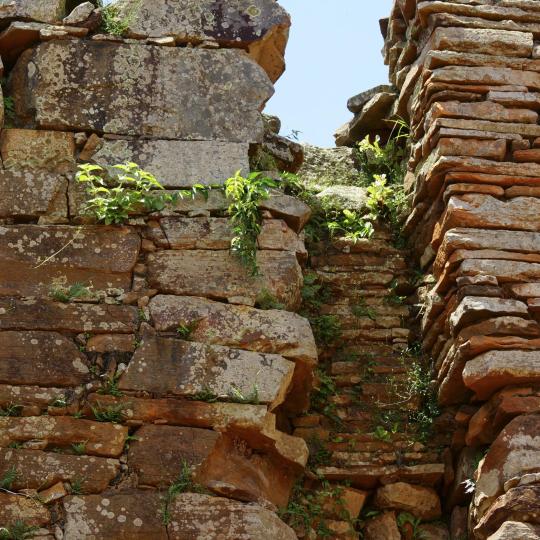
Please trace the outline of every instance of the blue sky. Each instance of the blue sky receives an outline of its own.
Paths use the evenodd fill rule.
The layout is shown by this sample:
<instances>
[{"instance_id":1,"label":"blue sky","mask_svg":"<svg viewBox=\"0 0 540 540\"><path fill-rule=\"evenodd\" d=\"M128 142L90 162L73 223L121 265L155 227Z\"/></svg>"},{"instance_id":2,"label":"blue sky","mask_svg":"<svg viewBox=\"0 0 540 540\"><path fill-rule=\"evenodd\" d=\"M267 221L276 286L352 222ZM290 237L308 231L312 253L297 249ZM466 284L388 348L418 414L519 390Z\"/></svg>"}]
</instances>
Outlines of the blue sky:
<instances>
[{"instance_id":1,"label":"blue sky","mask_svg":"<svg viewBox=\"0 0 540 540\"><path fill-rule=\"evenodd\" d=\"M378 19L389 16L393 0L279 0L291 14L293 21L286 57L288 69L276 85L276 94L268 103L265 112L279 116L282 121L282 134L287 135L293 130L301 131L300 140L321 146L334 146L333 132L352 117L346 106L348 98L371 87L388 82L388 69L383 63L381 52L383 40L379 30Z\"/></svg>"}]
</instances>

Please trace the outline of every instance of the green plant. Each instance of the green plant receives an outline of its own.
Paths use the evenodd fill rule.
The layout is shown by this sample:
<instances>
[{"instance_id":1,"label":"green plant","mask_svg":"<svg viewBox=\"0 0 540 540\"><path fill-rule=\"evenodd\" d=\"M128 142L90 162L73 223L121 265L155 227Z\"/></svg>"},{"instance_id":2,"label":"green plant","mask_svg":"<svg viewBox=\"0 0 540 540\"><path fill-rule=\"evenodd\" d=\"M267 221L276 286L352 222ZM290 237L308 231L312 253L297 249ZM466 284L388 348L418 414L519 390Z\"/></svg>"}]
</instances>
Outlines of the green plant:
<instances>
[{"instance_id":1,"label":"green plant","mask_svg":"<svg viewBox=\"0 0 540 540\"><path fill-rule=\"evenodd\" d=\"M249 394L245 395L236 386L232 386L228 394L230 400L235 403L248 404L253 404L257 405L260 403L259 396L259 388L257 384L255 384Z\"/></svg>"},{"instance_id":2,"label":"green plant","mask_svg":"<svg viewBox=\"0 0 540 540\"><path fill-rule=\"evenodd\" d=\"M6 122L6 127L11 127L13 123L15 116L15 105L13 97L4 96L3 100L5 120Z\"/></svg>"},{"instance_id":3,"label":"green plant","mask_svg":"<svg viewBox=\"0 0 540 540\"><path fill-rule=\"evenodd\" d=\"M72 444L71 447L73 451L76 455L84 455L86 452L86 445L87 441L83 442L81 442Z\"/></svg>"},{"instance_id":4,"label":"green plant","mask_svg":"<svg viewBox=\"0 0 540 540\"><path fill-rule=\"evenodd\" d=\"M21 520L18 520L11 524L6 527L0 527L0 540L25 540L32 537L39 528L36 526L30 526Z\"/></svg>"},{"instance_id":5,"label":"green plant","mask_svg":"<svg viewBox=\"0 0 540 540\"><path fill-rule=\"evenodd\" d=\"M101 30L106 33L120 37L124 37L141 3L140 1L134 4L129 11L119 9L117 6L113 5L104 6L103 0L97 0L96 5L101 8L102 20Z\"/></svg>"},{"instance_id":6,"label":"green plant","mask_svg":"<svg viewBox=\"0 0 540 540\"><path fill-rule=\"evenodd\" d=\"M9 442L8 448L16 449L20 449L22 446L22 444L20 442L14 441L10 443Z\"/></svg>"},{"instance_id":7,"label":"green plant","mask_svg":"<svg viewBox=\"0 0 540 540\"><path fill-rule=\"evenodd\" d=\"M259 275L259 271L256 258L257 252L257 238L261 231L262 214L259 204L270 196L270 189L277 186L276 182L257 173L252 173L244 178L239 171L225 182L225 193L230 202L228 209L228 214L232 223L234 236L231 242L231 250L250 271L253 276Z\"/></svg>"},{"instance_id":8,"label":"green plant","mask_svg":"<svg viewBox=\"0 0 540 540\"><path fill-rule=\"evenodd\" d=\"M80 477L74 477L70 482L70 490L72 495L82 495L83 493L83 489L84 479Z\"/></svg>"},{"instance_id":9,"label":"green plant","mask_svg":"<svg viewBox=\"0 0 540 540\"><path fill-rule=\"evenodd\" d=\"M13 484L16 480L19 474L15 467L11 466L0 479L0 489L5 490L10 490Z\"/></svg>"},{"instance_id":10,"label":"green plant","mask_svg":"<svg viewBox=\"0 0 540 540\"><path fill-rule=\"evenodd\" d=\"M264 289L257 298L256 302L256 306L260 309L267 310L274 310L272 309L281 310L285 310L286 306L282 303L278 302L276 298L266 289Z\"/></svg>"},{"instance_id":11,"label":"green plant","mask_svg":"<svg viewBox=\"0 0 540 540\"><path fill-rule=\"evenodd\" d=\"M338 318L334 315L320 315L318 316L308 316L317 343L322 346L328 346L335 342L341 335L342 331L341 325Z\"/></svg>"},{"instance_id":12,"label":"green plant","mask_svg":"<svg viewBox=\"0 0 540 540\"><path fill-rule=\"evenodd\" d=\"M183 459L181 466L181 470L178 477L169 487L164 497L163 497L160 511L162 519L164 525L168 525L171 520L170 506L179 494L188 492L201 493L205 491L203 487L197 484L193 481L191 468L187 462Z\"/></svg>"},{"instance_id":13,"label":"green plant","mask_svg":"<svg viewBox=\"0 0 540 540\"><path fill-rule=\"evenodd\" d=\"M194 401L202 401L210 403L218 402L219 396L213 392L207 387L205 387L200 391L193 395L188 397L189 400Z\"/></svg>"},{"instance_id":14,"label":"green plant","mask_svg":"<svg viewBox=\"0 0 540 540\"><path fill-rule=\"evenodd\" d=\"M97 390L97 393L103 395L110 395L116 397L122 397L123 393L118 386L121 373L116 373L111 376L103 376L103 384L101 388Z\"/></svg>"},{"instance_id":15,"label":"green plant","mask_svg":"<svg viewBox=\"0 0 540 540\"><path fill-rule=\"evenodd\" d=\"M326 286L319 281L319 276L314 272L307 272L304 276L304 282L301 290L302 304L304 310L312 311L318 311L323 304L329 300L330 292Z\"/></svg>"},{"instance_id":16,"label":"green plant","mask_svg":"<svg viewBox=\"0 0 540 540\"><path fill-rule=\"evenodd\" d=\"M368 219L358 212L349 209L345 209L340 212L333 212L331 218L325 223L332 236L340 235L349 240L356 242L362 238L369 238L373 236L375 230L372 222L376 217Z\"/></svg>"},{"instance_id":17,"label":"green plant","mask_svg":"<svg viewBox=\"0 0 540 540\"><path fill-rule=\"evenodd\" d=\"M21 411L23 407L20 405L9 403L3 408L0 407L0 417L15 417L20 416Z\"/></svg>"},{"instance_id":18,"label":"green plant","mask_svg":"<svg viewBox=\"0 0 540 540\"><path fill-rule=\"evenodd\" d=\"M103 422L121 423L125 416L124 411L128 406L127 404L121 403L105 406L98 401L97 402L96 406L91 406L92 413L96 421Z\"/></svg>"},{"instance_id":19,"label":"green plant","mask_svg":"<svg viewBox=\"0 0 540 540\"><path fill-rule=\"evenodd\" d=\"M83 297L87 297L91 295L90 289L85 285L81 283L76 283L68 287L58 282L52 284L49 291L49 295L55 300L60 302L67 303L72 300L77 299Z\"/></svg>"},{"instance_id":20,"label":"green plant","mask_svg":"<svg viewBox=\"0 0 540 540\"><path fill-rule=\"evenodd\" d=\"M192 338L191 337L192 333L196 330L198 326L200 321L192 321L191 323L185 324L180 324L177 328L177 333L179 338L188 341Z\"/></svg>"},{"instance_id":21,"label":"green plant","mask_svg":"<svg viewBox=\"0 0 540 540\"><path fill-rule=\"evenodd\" d=\"M398 426L396 423L390 431L379 425L374 428L373 436L379 440L386 442L390 442L392 439L392 434L395 434L397 432Z\"/></svg>"},{"instance_id":22,"label":"green plant","mask_svg":"<svg viewBox=\"0 0 540 540\"><path fill-rule=\"evenodd\" d=\"M415 540L421 540L426 537L424 532L420 528L422 522L420 518L416 518L411 514L407 512L400 512L397 517L397 523L399 528L403 534L406 534L406 530L409 529L409 534L412 534L412 536L407 536Z\"/></svg>"},{"instance_id":23,"label":"green plant","mask_svg":"<svg viewBox=\"0 0 540 540\"><path fill-rule=\"evenodd\" d=\"M374 321L376 320L377 314L374 308L368 306L364 298L360 298L357 304L353 306L351 310L354 316L358 318L366 317Z\"/></svg>"},{"instance_id":24,"label":"green plant","mask_svg":"<svg viewBox=\"0 0 540 540\"><path fill-rule=\"evenodd\" d=\"M168 193L158 193L164 188L153 175L141 169L135 162L113 165L107 169L93 164L80 164L76 178L77 182L85 185L85 190L90 199L85 203L84 211L94 216L97 220L106 224L122 224L128 219L130 214L143 210L152 211L160 211L169 203L177 201L179 197L183 197L186 192ZM203 187L198 185L192 189L192 194Z\"/></svg>"},{"instance_id":25,"label":"green plant","mask_svg":"<svg viewBox=\"0 0 540 540\"><path fill-rule=\"evenodd\" d=\"M68 406L68 402L65 396L61 396L56 398L51 402L49 406L53 408L65 408Z\"/></svg>"}]
</instances>

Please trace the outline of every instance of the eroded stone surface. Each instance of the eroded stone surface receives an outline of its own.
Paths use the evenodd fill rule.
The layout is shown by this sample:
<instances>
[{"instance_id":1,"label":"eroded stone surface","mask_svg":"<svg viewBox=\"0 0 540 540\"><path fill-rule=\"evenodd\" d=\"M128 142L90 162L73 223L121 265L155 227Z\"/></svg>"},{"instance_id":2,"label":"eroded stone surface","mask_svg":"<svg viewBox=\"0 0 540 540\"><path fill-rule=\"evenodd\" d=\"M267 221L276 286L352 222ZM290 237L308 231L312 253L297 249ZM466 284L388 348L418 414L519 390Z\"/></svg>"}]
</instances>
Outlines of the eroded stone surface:
<instances>
[{"instance_id":1,"label":"eroded stone surface","mask_svg":"<svg viewBox=\"0 0 540 540\"><path fill-rule=\"evenodd\" d=\"M183 540L191 537L195 538L200 537L210 540L217 540L221 538L234 538L238 540L274 540L278 538L285 540L296 540L296 534L279 519L277 515L255 504L244 504L223 498L196 494L181 494L175 500L172 506L172 519L168 529L169 540Z\"/></svg>"},{"instance_id":2,"label":"eroded stone surface","mask_svg":"<svg viewBox=\"0 0 540 540\"><path fill-rule=\"evenodd\" d=\"M439 497L434 489L420 486L415 486L402 482L397 482L378 489L375 500L375 506L384 509L397 509L409 512L418 517L425 520L434 519L441 516L441 510Z\"/></svg>"},{"instance_id":3,"label":"eroded stone surface","mask_svg":"<svg viewBox=\"0 0 540 540\"><path fill-rule=\"evenodd\" d=\"M241 52L227 49L217 50L159 47L91 41L53 41L41 44L21 56L14 71L14 91L16 112L19 117L42 128L85 130L127 135L144 135L158 138L208 140L221 140L235 142L256 142L262 140L263 126L259 111L262 105L273 93L272 85L263 70ZM79 58L84 58L84 65L80 64Z\"/></svg>"},{"instance_id":4,"label":"eroded stone surface","mask_svg":"<svg viewBox=\"0 0 540 540\"><path fill-rule=\"evenodd\" d=\"M0 21L5 19L26 18L49 23L61 22L64 15L65 4L65 0L15 0L13 1L3 2L0 6Z\"/></svg>"},{"instance_id":5,"label":"eroded stone surface","mask_svg":"<svg viewBox=\"0 0 540 540\"><path fill-rule=\"evenodd\" d=\"M249 173L248 145L244 143L209 141L142 140L137 141L117 140L105 140L102 147L92 158L97 164L112 165L126 161L134 161L144 170L151 172L165 188L191 187L196 184L211 185L222 184L239 170L244 174Z\"/></svg>"},{"instance_id":6,"label":"eroded stone surface","mask_svg":"<svg viewBox=\"0 0 540 540\"><path fill-rule=\"evenodd\" d=\"M120 387L124 390L144 390L163 395L194 396L206 390L226 399L234 395L236 389L245 397L257 395L257 399L262 403L272 403L276 405L282 402L291 380L294 364L277 355L256 353L214 345L207 345L168 338L147 337L137 350L126 371L120 380Z\"/></svg>"},{"instance_id":7,"label":"eroded stone surface","mask_svg":"<svg viewBox=\"0 0 540 540\"><path fill-rule=\"evenodd\" d=\"M11 526L18 522L22 522L29 527L36 527L48 524L51 518L49 511L43 504L34 500L13 494L0 493L0 526Z\"/></svg>"}]
</instances>

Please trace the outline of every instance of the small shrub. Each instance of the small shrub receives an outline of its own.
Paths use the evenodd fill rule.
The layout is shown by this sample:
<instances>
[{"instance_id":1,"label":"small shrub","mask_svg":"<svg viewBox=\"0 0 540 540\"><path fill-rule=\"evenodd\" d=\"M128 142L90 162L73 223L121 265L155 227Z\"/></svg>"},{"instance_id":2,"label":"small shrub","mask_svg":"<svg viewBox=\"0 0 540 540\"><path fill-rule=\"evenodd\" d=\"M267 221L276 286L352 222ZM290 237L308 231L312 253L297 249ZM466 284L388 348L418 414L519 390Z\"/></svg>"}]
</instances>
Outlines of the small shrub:
<instances>
[{"instance_id":1,"label":"small shrub","mask_svg":"<svg viewBox=\"0 0 540 540\"><path fill-rule=\"evenodd\" d=\"M10 490L13 484L19 475L18 471L12 465L0 479L0 489L6 490Z\"/></svg>"},{"instance_id":2,"label":"small shrub","mask_svg":"<svg viewBox=\"0 0 540 540\"><path fill-rule=\"evenodd\" d=\"M338 317L334 315L320 315L308 317L317 343L322 346L328 346L333 344L341 336L342 330Z\"/></svg>"},{"instance_id":3,"label":"small shrub","mask_svg":"<svg viewBox=\"0 0 540 540\"><path fill-rule=\"evenodd\" d=\"M10 403L11 404L7 404L4 408L0 408L0 417L15 417L20 416L21 411L23 407L20 405L18 405Z\"/></svg>"},{"instance_id":4,"label":"small shrub","mask_svg":"<svg viewBox=\"0 0 540 540\"><path fill-rule=\"evenodd\" d=\"M375 310L371 307L367 305L365 299L360 298L357 304L352 307L352 312L355 317L360 318L366 317L374 321L376 320L377 314Z\"/></svg>"},{"instance_id":5,"label":"small shrub","mask_svg":"<svg viewBox=\"0 0 540 540\"><path fill-rule=\"evenodd\" d=\"M91 406L91 409L96 421L100 422L104 422L121 423L125 416L124 411L128 406L127 404L121 403L105 406L98 401L96 406Z\"/></svg>"},{"instance_id":6,"label":"small shrub","mask_svg":"<svg viewBox=\"0 0 540 540\"><path fill-rule=\"evenodd\" d=\"M213 392L207 387L204 387L201 391L196 393L192 396L189 396L188 399L192 401L202 401L210 403L218 402L219 396Z\"/></svg>"},{"instance_id":7,"label":"small shrub","mask_svg":"<svg viewBox=\"0 0 540 540\"><path fill-rule=\"evenodd\" d=\"M11 524L6 527L0 527L0 540L25 540L31 538L34 534L39 528L36 526L30 526L21 520L18 520Z\"/></svg>"},{"instance_id":8,"label":"small shrub","mask_svg":"<svg viewBox=\"0 0 540 540\"><path fill-rule=\"evenodd\" d=\"M187 324L180 324L177 328L177 334L180 339L188 341L192 338L191 337L192 333L196 330L200 321L194 321Z\"/></svg>"},{"instance_id":9,"label":"small shrub","mask_svg":"<svg viewBox=\"0 0 540 540\"><path fill-rule=\"evenodd\" d=\"M249 394L245 395L234 385L229 392L229 398L232 402L236 403L247 404L253 404L257 405L260 403L259 396L259 389L257 384L255 384Z\"/></svg>"},{"instance_id":10,"label":"small shrub","mask_svg":"<svg viewBox=\"0 0 540 540\"><path fill-rule=\"evenodd\" d=\"M75 443L71 445L71 447L73 451L76 455L84 455L86 452L86 442L78 442L80 443Z\"/></svg>"},{"instance_id":11,"label":"small shrub","mask_svg":"<svg viewBox=\"0 0 540 540\"><path fill-rule=\"evenodd\" d=\"M267 310L285 310L286 306L282 303L278 302L276 298L266 289L257 297L256 303L256 307L260 309Z\"/></svg>"},{"instance_id":12,"label":"small shrub","mask_svg":"<svg viewBox=\"0 0 540 540\"><path fill-rule=\"evenodd\" d=\"M72 495L82 495L83 493L83 489L84 479L83 479L79 477L74 477L70 482L70 491Z\"/></svg>"},{"instance_id":13,"label":"small shrub","mask_svg":"<svg viewBox=\"0 0 540 540\"><path fill-rule=\"evenodd\" d=\"M101 388L97 390L97 393L103 395L110 395L116 397L122 397L123 393L118 386L121 373L116 373L111 376L103 376L103 384Z\"/></svg>"},{"instance_id":14,"label":"small shrub","mask_svg":"<svg viewBox=\"0 0 540 540\"><path fill-rule=\"evenodd\" d=\"M91 296L90 289L85 285L78 282L68 287L56 282L50 287L49 295L55 300L59 302L66 303L78 298Z\"/></svg>"}]
</instances>

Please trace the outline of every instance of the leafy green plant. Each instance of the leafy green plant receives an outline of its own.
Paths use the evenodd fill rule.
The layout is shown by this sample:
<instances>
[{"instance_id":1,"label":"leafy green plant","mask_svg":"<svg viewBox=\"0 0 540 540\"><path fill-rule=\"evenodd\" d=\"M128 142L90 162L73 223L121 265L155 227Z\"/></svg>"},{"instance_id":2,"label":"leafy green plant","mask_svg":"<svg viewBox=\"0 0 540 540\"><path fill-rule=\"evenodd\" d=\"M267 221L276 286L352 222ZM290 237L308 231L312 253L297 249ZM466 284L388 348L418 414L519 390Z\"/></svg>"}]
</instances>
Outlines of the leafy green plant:
<instances>
[{"instance_id":1,"label":"leafy green plant","mask_svg":"<svg viewBox=\"0 0 540 540\"><path fill-rule=\"evenodd\" d=\"M3 408L0 407L0 417L15 417L20 416L21 411L23 407L20 405L9 403Z\"/></svg>"},{"instance_id":2,"label":"leafy green plant","mask_svg":"<svg viewBox=\"0 0 540 540\"><path fill-rule=\"evenodd\" d=\"M6 490L10 490L13 484L16 480L19 474L16 468L12 466L8 469L0 479L0 489Z\"/></svg>"},{"instance_id":3,"label":"leafy green plant","mask_svg":"<svg viewBox=\"0 0 540 540\"><path fill-rule=\"evenodd\" d=\"M399 425L395 424L390 431L379 425L375 427L373 432L373 436L379 440L386 442L391 442L392 438L392 434L396 433Z\"/></svg>"},{"instance_id":4,"label":"leafy green plant","mask_svg":"<svg viewBox=\"0 0 540 540\"><path fill-rule=\"evenodd\" d=\"M169 487L162 500L160 511L163 524L168 525L171 520L171 505L179 494L188 492L195 493L202 493L206 491L203 487L193 481L191 468L187 462L183 459L181 466L181 470L178 477Z\"/></svg>"},{"instance_id":5,"label":"leafy green plant","mask_svg":"<svg viewBox=\"0 0 540 540\"><path fill-rule=\"evenodd\" d=\"M87 441L83 442L81 442L72 444L71 447L73 451L76 455L84 455L86 452L86 445Z\"/></svg>"},{"instance_id":6,"label":"leafy green plant","mask_svg":"<svg viewBox=\"0 0 540 540\"><path fill-rule=\"evenodd\" d=\"M0 540L25 540L31 538L34 534L39 528L36 526L30 526L21 520L18 520L11 524L6 527L0 527Z\"/></svg>"},{"instance_id":7,"label":"leafy green plant","mask_svg":"<svg viewBox=\"0 0 540 540\"><path fill-rule=\"evenodd\" d=\"M253 404L257 405L260 403L259 394L259 388L257 384L255 384L249 394L245 395L242 393L240 389L235 386L232 386L228 394L231 401L235 403L248 404Z\"/></svg>"},{"instance_id":8,"label":"leafy green plant","mask_svg":"<svg viewBox=\"0 0 540 540\"><path fill-rule=\"evenodd\" d=\"M239 171L225 182L225 193L230 202L228 209L228 214L232 224L234 237L231 242L231 250L250 271L253 276L259 275L259 271L256 258L257 252L257 238L261 231L262 213L259 206L261 202L269 197L271 189L277 186L276 182L257 173L252 173L244 178Z\"/></svg>"},{"instance_id":9,"label":"leafy green plant","mask_svg":"<svg viewBox=\"0 0 540 540\"><path fill-rule=\"evenodd\" d=\"M345 208L341 213L334 212L332 218L327 221L326 225L332 236L342 236L346 239L355 242L362 238L369 238L373 236L375 230L373 222L376 218L367 218L357 211L353 211Z\"/></svg>"},{"instance_id":10,"label":"leafy green plant","mask_svg":"<svg viewBox=\"0 0 540 540\"><path fill-rule=\"evenodd\" d=\"M192 401L202 401L210 403L218 402L219 396L213 392L207 387L204 387L201 391L196 393L192 396L189 396L188 399Z\"/></svg>"},{"instance_id":11,"label":"leafy green plant","mask_svg":"<svg viewBox=\"0 0 540 540\"><path fill-rule=\"evenodd\" d=\"M265 288L257 298L256 302L256 306L260 309L267 310L274 310L272 309L281 310L285 310L286 306L282 303L278 302L276 298Z\"/></svg>"},{"instance_id":12,"label":"leafy green plant","mask_svg":"<svg viewBox=\"0 0 540 540\"><path fill-rule=\"evenodd\" d=\"M84 209L86 213L94 216L97 220L106 224L122 224L128 219L130 214L143 210L152 211L159 211L164 209L167 203L173 203L183 196L185 192L169 193L158 193L164 188L153 175L141 169L136 163L127 162L105 169L97 165L87 163L80 165L76 178L77 182L84 184L86 192L90 198L85 204ZM201 186L194 186L193 193L198 191Z\"/></svg>"},{"instance_id":13,"label":"leafy green plant","mask_svg":"<svg viewBox=\"0 0 540 540\"><path fill-rule=\"evenodd\" d=\"M301 290L302 304L304 310L313 311L318 311L322 305L329 300L330 293L327 287L319 281L319 276L314 272L307 272L304 276L304 282Z\"/></svg>"},{"instance_id":14,"label":"leafy green plant","mask_svg":"<svg viewBox=\"0 0 540 540\"><path fill-rule=\"evenodd\" d=\"M3 99L4 112L5 118L5 127L12 127L15 116L15 106L13 97L5 96Z\"/></svg>"},{"instance_id":15,"label":"leafy green plant","mask_svg":"<svg viewBox=\"0 0 540 540\"><path fill-rule=\"evenodd\" d=\"M110 395L116 397L123 397L123 392L119 388L119 381L122 373L116 373L111 376L102 376L103 382L102 387L97 390L97 393L103 395Z\"/></svg>"},{"instance_id":16,"label":"leafy green plant","mask_svg":"<svg viewBox=\"0 0 540 540\"><path fill-rule=\"evenodd\" d=\"M110 5L104 6L103 0L97 0L96 5L101 8L102 20L101 30L105 33L121 37L125 36L141 2L135 3L127 13L121 10L116 5Z\"/></svg>"},{"instance_id":17,"label":"leafy green plant","mask_svg":"<svg viewBox=\"0 0 540 540\"><path fill-rule=\"evenodd\" d=\"M124 403L113 404L106 406L101 403L97 400L96 406L91 406L92 413L96 421L103 422L121 423L125 416L124 412L128 405Z\"/></svg>"},{"instance_id":18,"label":"leafy green plant","mask_svg":"<svg viewBox=\"0 0 540 540\"><path fill-rule=\"evenodd\" d=\"M83 486L85 481L83 478L79 477L74 477L70 482L70 491L72 495L82 495L83 493Z\"/></svg>"},{"instance_id":19,"label":"leafy green plant","mask_svg":"<svg viewBox=\"0 0 540 540\"><path fill-rule=\"evenodd\" d=\"M49 291L49 295L56 301L66 303L78 298L91 296L90 288L83 284L78 282L69 286L65 286L57 282L52 284Z\"/></svg>"},{"instance_id":20,"label":"leafy green plant","mask_svg":"<svg viewBox=\"0 0 540 540\"><path fill-rule=\"evenodd\" d=\"M191 323L185 324L180 324L177 328L177 334L179 338L188 341L192 338L191 337L192 333L196 330L198 326L200 321L192 321Z\"/></svg>"},{"instance_id":21,"label":"leafy green plant","mask_svg":"<svg viewBox=\"0 0 540 540\"><path fill-rule=\"evenodd\" d=\"M317 343L322 346L328 346L334 343L341 336L342 330L341 324L337 316L333 315L321 315L317 316L312 316L308 317Z\"/></svg>"},{"instance_id":22,"label":"leafy green plant","mask_svg":"<svg viewBox=\"0 0 540 540\"><path fill-rule=\"evenodd\" d=\"M415 540L421 540L426 538L425 534L420 527L422 522L420 518L415 517L411 514L407 512L400 512L397 517L397 523L399 528L403 534L406 534L406 530L409 529L409 534L413 536L407 536Z\"/></svg>"},{"instance_id":23,"label":"leafy green plant","mask_svg":"<svg viewBox=\"0 0 540 540\"><path fill-rule=\"evenodd\" d=\"M366 317L374 321L376 320L377 314L374 308L368 306L364 298L360 298L357 304L353 306L351 310L354 316L358 318Z\"/></svg>"}]
</instances>

